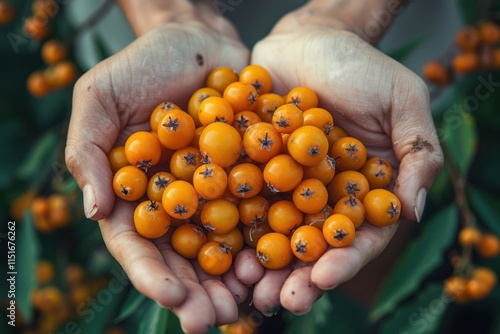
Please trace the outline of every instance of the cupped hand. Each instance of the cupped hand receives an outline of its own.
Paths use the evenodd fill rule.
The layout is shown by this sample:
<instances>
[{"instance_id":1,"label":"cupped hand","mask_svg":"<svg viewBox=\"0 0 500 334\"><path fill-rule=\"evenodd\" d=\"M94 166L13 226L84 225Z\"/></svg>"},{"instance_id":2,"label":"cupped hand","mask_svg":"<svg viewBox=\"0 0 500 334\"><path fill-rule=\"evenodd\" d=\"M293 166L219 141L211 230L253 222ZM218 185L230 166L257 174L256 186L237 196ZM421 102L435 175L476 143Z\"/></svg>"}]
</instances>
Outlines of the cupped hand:
<instances>
[{"instance_id":1,"label":"cupped hand","mask_svg":"<svg viewBox=\"0 0 500 334\"><path fill-rule=\"evenodd\" d=\"M281 95L298 86L308 86L318 94L320 106L333 113L335 123L344 128L349 135L358 138L366 145L369 156L379 156L390 161L396 171L393 191L400 198L402 205L402 218L406 220L419 221L424 208L426 193L443 165L442 153L432 120L428 92L424 83L412 72L379 51L352 33L319 25L303 26L288 30L278 26L274 32L256 45L250 62L261 65L271 73L273 80L273 89ZM263 312L270 313L280 304L297 314L306 313L323 292L349 280L370 261L379 255L392 238L398 226L377 227L365 222L357 232L355 240L351 246L328 250L313 266L298 262L294 268L288 268L278 272L267 271L255 287L253 303Z\"/></svg>"},{"instance_id":2,"label":"cupped hand","mask_svg":"<svg viewBox=\"0 0 500 334\"><path fill-rule=\"evenodd\" d=\"M196 265L182 258L173 251L166 237L152 241L143 238L136 232L133 221L134 204L116 199L112 187L112 172L106 156L115 145L122 145L131 133L141 130L149 131L149 117L155 106L164 101L171 101L181 106L186 106L190 95L203 85L210 70L218 66L228 66L238 71L248 64L249 52L241 43L233 27L221 18L210 19L210 26L195 20L167 24L140 37L120 52L100 63L81 77L74 88L73 109L68 135L66 150L66 163L84 193L84 206L86 217L99 221L104 240L109 250L122 266L137 289L142 293L165 307L171 308L177 314L184 329L188 332L205 332L210 326L237 320L237 295L244 299L247 288L235 278L234 272L229 273L223 278L204 275Z\"/></svg>"}]
</instances>

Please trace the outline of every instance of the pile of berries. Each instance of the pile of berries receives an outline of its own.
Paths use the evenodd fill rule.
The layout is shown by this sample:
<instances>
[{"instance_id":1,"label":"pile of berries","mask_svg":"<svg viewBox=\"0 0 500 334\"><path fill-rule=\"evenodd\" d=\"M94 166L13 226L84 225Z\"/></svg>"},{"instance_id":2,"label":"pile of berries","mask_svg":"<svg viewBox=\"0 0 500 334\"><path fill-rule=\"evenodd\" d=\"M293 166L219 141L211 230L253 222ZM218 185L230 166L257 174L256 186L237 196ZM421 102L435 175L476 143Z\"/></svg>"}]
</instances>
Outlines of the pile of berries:
<instances>
[{"instance_id":1,"label":"pile of berries","mask_svg":"<svg viewBox=\"0 0 500 334\"><path fill-rule=\"evenodd\" d=\"M272 93L271 75L261 66L249 65L238 74L225 67L214 69L207 78L206 86L193 93L185 112L172 102L160 103L152 112L150 119L151 131L141 131L131 134L124 145L113 148L108 157L114 176L112 185L117 197L129 201L139 201L134 214L135 227L140 235L150 239L162 237L172 226L171 242L173 249L185 258L196 259L207 274L220 275L229 269L236 254L246 245L255 248L257 258L266 268L277 269L287 266L294 257L307 262L318 260L329 247L347 247L354 241L357 228L366 221L377 226L385 226L395 223L400 216L401 202L387 189L392 179L392 166L380 157L368 157L364 144L335 125L331 113L319 107L317 94L308 87L296 87L283 96Z\"/></svg>"},{"instance_id":2,"label":"pile of berries","mask_svg":"<svg viewBox=\"0 0 500 334\"><path fill-rule=\"evenodd\" d=\"M447 86L452 80L454 75L464 75L476 71L498 69L500 68L500 26L494 22L483 22L475 26L466 26L461 28L456 34L454 43L458 50L451 59L444 60L432 60L427 62L423 68L423 75L426 80L438 86Z\"/></svg>"}]
</instances>

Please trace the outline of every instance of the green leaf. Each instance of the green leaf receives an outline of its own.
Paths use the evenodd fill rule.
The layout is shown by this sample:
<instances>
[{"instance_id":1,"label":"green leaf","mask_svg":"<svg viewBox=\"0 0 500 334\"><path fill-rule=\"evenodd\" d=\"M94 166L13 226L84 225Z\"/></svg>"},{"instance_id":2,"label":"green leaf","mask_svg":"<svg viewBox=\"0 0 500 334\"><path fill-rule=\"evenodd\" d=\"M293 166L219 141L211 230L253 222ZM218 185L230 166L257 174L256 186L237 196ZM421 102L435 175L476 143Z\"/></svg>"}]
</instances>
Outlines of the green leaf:
<instances>
[{"instance_id":1,"label":"green leaf","mask_svg":"<svg viewBox=\"0 0 500 334\"><path fill-rule=\"evenodd\" d=\"M31 150L26 156L27 157L18 171L17 176L22 179L30 178L34 175L40 175L40 169L44 169L46 170L51 168L49 161L52 162L57 146L58 137L56 131L49 131L38 140Z\"/></svg>"},{"instance_id":2,"label":"green leaf","mask_svg":"<svg viewBox=\"0 0 500 334\"><path fill-rule=\"evenodd\" d=\"M477 20L479 15L480 9L480 7L483 2L483 1L458 0L457 0L457 6L461 16L464 23L465 24L474 24Z\"/></svg>"},{"instance_id":3,"label":"green leaf","mask_svg":"<svg viewBox=\"0 0 500 334\"><path fill-rule=\"evenodd\" d=\"M415 292L420 286L423 280L437 267L444 261L443 253L449 246L455 238L459 222L458 219L458 208L454 205L450 205L426 221L420 223L423 228L421 233L415 240L411 242L404 254L400 258L394 270L385 283L375 303L370 315L370 320L376 321L396 309L399 303L404 299Z\"/></svg>"},{"instance_id":4,"label":"green leaf","mask_svg":"<svg viewBox=\"0 0 500 334\"><path fill-rule=\"evenodd\" d=\"M444 149L448 152L454 166L456 166L461 177L465 179L476 153L478 144L478 136L474 118L468 113L463 113L458 122L445 122L444 127L444 131L445 135L444 140Z\"/></svg>"},{"instance_id":5,"label":"green leaf","mask_svg":"<svg viewBox=\"0 0 500 334\"><path fill-rule=\"evenodd\" d=\"M39 243L36 234L33 221L31 214L27 214L21 223L16 225L16 264L17 268L16 283L16 298L19 309L28 323L30 322L33 316L30 294L36 283L33 273L35 272L36 264L38 260L40 251Z\"/></svg>"},{"instance_id":6,"label":"green leaf","mask_svg":"<svg viewBox=\"0 0 500 334\"><path fill-rule=\"evenodd\" d=\"M442 318L446 311L451 301L443 292L443 287L442 283L433 283L428 285L413 298L397 308L394 314L382 322L380 333L383 334L403 333L408 334L418 334L435 333L439 326Z\"/></svg>"},{"instance_id":7,"label":"green leaf","mask_svg":"<svg viewBox=\"0 0 500 334\"><path fill-rule=\"evenodd\" d=\"M114 322L117 323L127 318L133 314L146 299L144 295L140 293L134 288L132 288L126 298L124 302L122 307L121 307L119 315L115 318Z\"/></svg>"},{"instance_id":8,"label":"green leaf","mask_svg":"<svg viewBox=\"0 0 500 334\"><path fill-rule=\"evenodd\" d=\"M149 299L148 304L148 310L145 315L139 327L139 334L161 334L165 333L170 311L162 307L155 302Z\"/></svg>"},{"instance_id":9,"label":"green leaf","mask_svg":"<svg viewBox=\"0 0 500 334\"><path fill-rule=\"evenodd\" d=\"M389 52L387 52L387 55L399 62L400 62L404 61L406 57L410 55L419 45L427 39L430 35L429 33L424 33L407 42L401 46Z\"/></svg>"},{"instance_id":10,"label":"green leaf","mask_svg":"<svg viewBox=\"0 0 500 334\"><path fill-rule=\"evenodd\" d=\"M494 196L490 194L484 192L472 186L469 186L467 191L468 199L469 200L474 212L483 224L490 228L493 233L500 236L500 198Z\"/></svg>"},{"instance_id":11,"label":"green leaf","mask_svg":"<svg viewBox=\"0 0 500 334\"><path fill-rule=\"evenodd\" d=\"M330 302L329 298L327 294L326 294L313 304L311 311L306 314L301 316L296 316L289 312L285 313L285 315L288 319L288 324L286 334L294 334L309 333L313 334L320 333L320 328L325 325L325 324L328 319L332 314L332 306Z\"/></svg>"}]
</instances>

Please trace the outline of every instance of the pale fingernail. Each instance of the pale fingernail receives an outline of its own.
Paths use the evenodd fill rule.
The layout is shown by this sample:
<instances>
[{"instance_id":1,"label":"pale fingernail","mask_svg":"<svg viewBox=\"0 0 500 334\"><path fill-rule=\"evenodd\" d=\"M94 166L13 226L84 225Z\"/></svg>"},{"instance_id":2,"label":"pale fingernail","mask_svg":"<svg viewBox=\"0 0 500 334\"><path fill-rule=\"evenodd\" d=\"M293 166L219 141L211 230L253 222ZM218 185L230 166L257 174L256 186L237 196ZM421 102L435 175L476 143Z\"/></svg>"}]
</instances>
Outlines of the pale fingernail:
<instances>
[{"instance_id":1,"label":"pale fingernail","mask_svg":"<svg viewBox=\"0 0 500 334\"><path fill-rule=\"evenodd\" d=\"M93 188L90 184L86 184L83 189L84 211L87 218L90 219L97 213L98 209L96 204L95 193Z\"/></svg>"},{"instance_id":2,"label":"pale fingernail","mask_svg":"<svg viewBox=\"0 0 500 334\"><path fill-rule=\"evenodd\" d=\"M423 189L420 189L417 195L415 202L414 212L416 217L417 222L420 222L422 217L425 205L427 192L426 189L422 188Z\"/></svg>"}]
</instances>

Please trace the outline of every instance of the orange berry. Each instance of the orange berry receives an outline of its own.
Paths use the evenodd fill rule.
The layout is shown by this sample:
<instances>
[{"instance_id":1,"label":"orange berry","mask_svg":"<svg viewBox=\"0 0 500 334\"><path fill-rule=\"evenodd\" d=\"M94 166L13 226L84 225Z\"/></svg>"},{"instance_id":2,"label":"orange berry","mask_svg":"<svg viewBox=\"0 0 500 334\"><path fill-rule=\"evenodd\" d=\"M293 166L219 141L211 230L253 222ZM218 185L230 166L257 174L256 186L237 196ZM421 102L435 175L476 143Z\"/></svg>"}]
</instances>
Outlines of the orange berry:
<instances>
[{"instance_id":1,"label":"orange berry","mask_svg":"<svg viewBox=\"0 0 500 334\"><path fill-rule=\"evenodd\" d=\"M444 290L447 295L451 298L453 298L456 303L464 303L468 301L468 297L466 291L466 280L459 276L452 276L445 280L444 285Z\"/></svg>"},{"instance_id":2,"label":"orange berry","mask_svg":"<svg viewBox=\"0 0 500 334\"><path fill-rule=\"evenodd\" d=\"M492 22L485 22L479 26L479 32L482 43L486 44L487 45L493 45L497 44L500 40L500 27L496 24Z\"/></svg>"},{"instance_id":3,"label":"orange berry","mask_svg":"<svg viewBox=\"0 0 500 334\"><path fill-rule=\"evenodd\" d=\"M491 258L497 256L500 252L500 240L496 235L490 234L484 234L476 245L477 251L482 257L487 258Z\"/></svg>"},{"instance_id":4,"label":"orange berry","mask_svg":"<svg viewBox=\"0 0 500 334\"><path fill-rule=\"evenodd\" d=\"M37 40L41 40L46 38L50 34L50 29L47 16L45 15L39 15L35 14L34 16L31 16L25 19L23 28L25 33L32 38Z\"/></svg>"},{"instance_id":5,"label":"orange berry","mask_svg":"<svg viewBox=\"0 0 500 334\"><path fill-rule=\"evenodd\" d=\"M455 72L461 74L466 74L478 69L480 64L480 60L478 55L474 53L461 53L463 54L458 54L453 58L452 63L452 67Z\"/></svg>"},{"instance_id":6,"label":"orange berry","mask_svg":"<svg viewBox=\"0 0 500 334\"><path fill-rule=\"evenodd\" d=\"M40 98L46 96L51 91L51 87L46 77L42 71L35 71L28 76L27 81L27 88L31 95L36 96L34 97Z\"/></svg>"},{"instance_id":7,"label":"orange berry","mask_svg":"<svg viewBox=\"0 0 500 334\"><path fill-rule=\"evenodd\" d=\"M4 1L0 1L0 25L6 25L10 23L14 20L15 16L15 9L9 2L2 0Z\"/></svg>"},{"instance_id":8,"label":"orange berry","mask_svg":"<svg viewBox=\"0 0 500 334\"><path fill-rule=\"evenodd\" d=\"M461 245L466 247L468 246L472 246L476 245L480 242L481 238L481 233L477 228L473 227L465 226L467 227L462 228L460 232L459 231L458 239Z\"/></svg>"},{"instance_id":9,"label":"orange berry","mask_svg":"<svg viewBox=\"0 0 500 334\"><path fill-rule=\"evenodd\" d=\"M473 51L479 46L480 40L480 35L478 29L475 27L469 26L465 26L460 29L457 33L455 37L455 42L458 47L465 51Z\"/></svg>"},{"instance_id":10,"label":"orange berry","mask_svg":"<svg viewBox=\"0 0 500 334\"><path fill-rule=\"evenodd\" d=\"M48 64L52 65L57 63L63 60L67 57L67 49L65 45L60 41L54 39L47 41L42 45L41 52L42 59Z\"/></svg>"}]
</instances>

